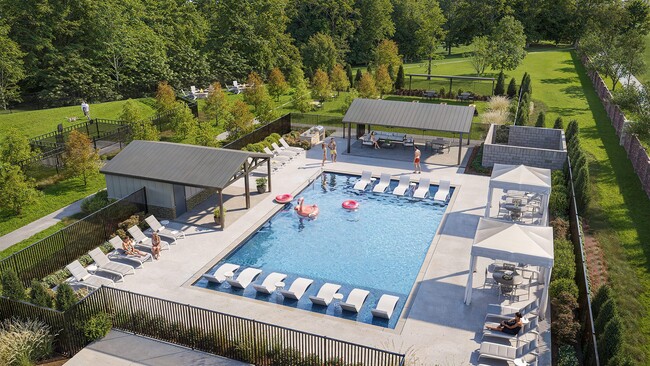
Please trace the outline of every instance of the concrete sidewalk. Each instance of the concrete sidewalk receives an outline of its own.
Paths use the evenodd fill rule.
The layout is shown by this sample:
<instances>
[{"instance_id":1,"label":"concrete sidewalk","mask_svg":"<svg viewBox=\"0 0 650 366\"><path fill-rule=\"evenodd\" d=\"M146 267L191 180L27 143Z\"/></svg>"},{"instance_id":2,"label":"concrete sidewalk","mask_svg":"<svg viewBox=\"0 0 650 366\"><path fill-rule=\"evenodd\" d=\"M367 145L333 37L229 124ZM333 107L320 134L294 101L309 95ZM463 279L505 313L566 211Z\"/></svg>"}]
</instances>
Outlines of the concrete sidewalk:
<instances>
[{"instance_id":1,"label":"concrete sidewalk","mask_svg":"<svg viewBox=\"0 0 650 366\"><path fill-rule=\"evenodd\" d=\"M64 365L69 366L85 366L90 365L113 366L141 365L172 366L182 365L223 366L244 366L249 364L201 352L159 341L115 330L112 330L106 337L87 346Z\"/></svg>"}]
</instances>

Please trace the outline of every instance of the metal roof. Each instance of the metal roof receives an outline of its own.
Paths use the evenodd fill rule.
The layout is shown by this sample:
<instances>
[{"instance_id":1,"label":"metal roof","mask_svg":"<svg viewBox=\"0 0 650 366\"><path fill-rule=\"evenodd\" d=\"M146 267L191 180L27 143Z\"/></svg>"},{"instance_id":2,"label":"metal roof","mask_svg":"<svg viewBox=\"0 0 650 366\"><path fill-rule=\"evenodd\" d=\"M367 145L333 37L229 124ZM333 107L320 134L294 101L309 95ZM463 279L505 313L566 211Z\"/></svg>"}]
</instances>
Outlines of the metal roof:
<instances>
[{"instance_id":1,"label":"metal roof","mask_svg":"<svg viewBox=\"0 0 650 366\"><path fill-rule=\"evenodd\" d=\"M474 107L437 104L365 99L355 99L348 110L343 119L343 123L354 123L375 125L442 131L469 133L471 129L471 125L474 114Z\"/></svg>"},{"instance_id":2,"label":"metal roof","mask_svg":"<svg viewBox=\"0 0 650 366\"><path fill-rule=\"evenodd\" d=\"M196 187L222 189L228 186L231 180L237 173L242 171L242 165L250 157L271 157L271 155L258 153L165 142L142 141L136 140L129 144L99 171L105 174L125 176L143 179Z\"/></svg>"}]
</instances>

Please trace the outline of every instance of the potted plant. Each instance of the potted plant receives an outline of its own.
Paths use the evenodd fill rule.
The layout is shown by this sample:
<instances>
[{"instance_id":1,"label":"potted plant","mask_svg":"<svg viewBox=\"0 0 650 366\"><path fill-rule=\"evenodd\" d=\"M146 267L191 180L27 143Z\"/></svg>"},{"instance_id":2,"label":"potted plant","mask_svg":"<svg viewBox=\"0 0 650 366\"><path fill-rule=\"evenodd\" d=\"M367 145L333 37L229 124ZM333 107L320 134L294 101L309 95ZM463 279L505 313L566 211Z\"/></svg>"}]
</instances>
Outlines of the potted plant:
<instances>
[{"instance_id":1,"label":"potted plant","mask_svg":"<svg viewBox=\"0 0 650 366\"><path fill-rule=\"evenodd\" d=\"M263 193L266 192L267 184L267 178L261 177L263 178L260 178L256 179L256 184L257 190L259 193Z\"/></svg>"},{"instance_id":2,"label":"potted plant","mask_svg":"<svg viewBox=\"0 0 650 366\"><path fill-rule=\"evenodd\" d=\"M222 214L220 209L218 206L214 211L213 213L214 215L215 224L220 224L221 222L221 218ZM223 213L224 218L227 211L225 207L224 206Z\"/></svg>"}]
</instances>

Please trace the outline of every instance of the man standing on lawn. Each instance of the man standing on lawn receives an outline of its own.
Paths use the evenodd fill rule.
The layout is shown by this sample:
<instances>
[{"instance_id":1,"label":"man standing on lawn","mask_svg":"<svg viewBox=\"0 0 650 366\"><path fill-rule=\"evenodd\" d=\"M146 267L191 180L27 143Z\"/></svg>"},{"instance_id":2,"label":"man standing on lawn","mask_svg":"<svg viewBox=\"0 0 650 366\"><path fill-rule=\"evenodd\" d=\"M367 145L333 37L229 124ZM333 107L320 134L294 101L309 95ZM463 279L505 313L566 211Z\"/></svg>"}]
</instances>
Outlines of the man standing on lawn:
<instances>
[{"instance_id":1,"label":"man standing on lawn","mask_svg":"<svg viewBox=\"0 0 650 366\"><path fill-rule=\"evenodd\" d=\"M85 117L89 120L90 120L89 110L89 106L86 101L82 101L81 106L82 112L83 112Z\"/></svg>"}]
</instances>

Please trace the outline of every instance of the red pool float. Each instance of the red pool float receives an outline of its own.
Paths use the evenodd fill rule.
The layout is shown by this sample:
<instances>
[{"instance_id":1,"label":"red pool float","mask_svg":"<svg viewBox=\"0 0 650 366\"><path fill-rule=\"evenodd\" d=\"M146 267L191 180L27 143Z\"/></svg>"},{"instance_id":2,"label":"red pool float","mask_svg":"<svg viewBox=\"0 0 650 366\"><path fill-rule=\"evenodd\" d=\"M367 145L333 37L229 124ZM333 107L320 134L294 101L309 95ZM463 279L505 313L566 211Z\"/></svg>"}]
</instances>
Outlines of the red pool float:
<instances>
[{"instance_id":1,"label":"red pool float","mask_svg":"<svg viewBox=\"0 0 650 366\"><path fill-rule=\"evenodd\" d=\"M275 199L277 203L285 204L291 202L293 198L294 197L290 194L286 193L285 194L281 194L276 196Z\"/></svg>"},{"instance_id":2,"label":"red pool float","mask_svg":"<svg viewBox=\"0 0 650 366\"><path fill-rule=\"evenodd\" d=\"M357 201L353 200L347 200L342 203L342 207L345 209L351 210L355 210L358 209L359 205L359 204Z\"/></svg>"}]
</instances>

